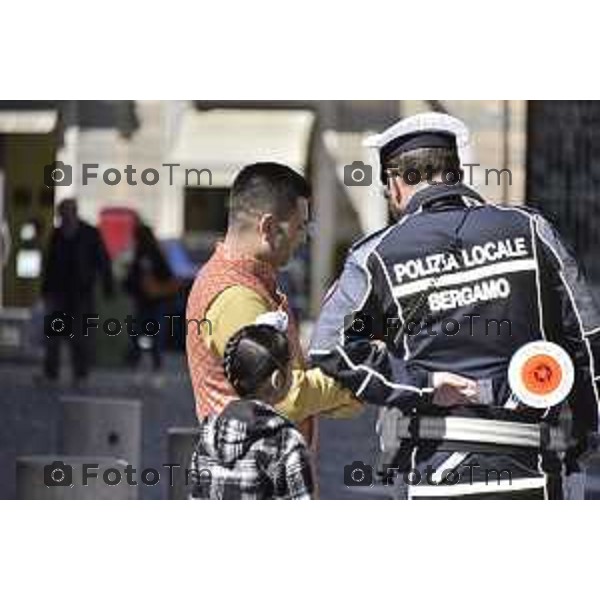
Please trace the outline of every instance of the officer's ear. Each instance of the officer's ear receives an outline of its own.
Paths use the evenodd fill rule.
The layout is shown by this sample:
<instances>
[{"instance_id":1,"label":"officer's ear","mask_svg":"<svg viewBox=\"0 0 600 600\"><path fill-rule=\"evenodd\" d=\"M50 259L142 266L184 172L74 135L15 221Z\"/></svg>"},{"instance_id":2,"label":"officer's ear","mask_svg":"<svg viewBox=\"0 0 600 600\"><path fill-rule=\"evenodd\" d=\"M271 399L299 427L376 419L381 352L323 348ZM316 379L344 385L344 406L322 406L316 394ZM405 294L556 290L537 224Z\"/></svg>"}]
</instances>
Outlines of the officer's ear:
<instances>
[{"instance_id":1,"label":"officer's ear","mask_svg":"<svg viewBox=\"0 0 600 600\"><path fill-rule=\"evenodd\" d=\"M390 199L400 204L402 194L401 193L399 178L398 176L388 176L387 181L387 188Z\"/></svg>"},{"instance_id":2,"label":"officer's ear","mask_svg":"<svg viewBox=\"0 0 600 600\"><path fill-rule=\"evenodd\" d=\"M399 218L402 214L404 207L404 196L402 190L402 182L401 177L392 176L394 177L388 177L385 195L388 202L389 208L394 218Z\"/></svg>"}]
</instances>

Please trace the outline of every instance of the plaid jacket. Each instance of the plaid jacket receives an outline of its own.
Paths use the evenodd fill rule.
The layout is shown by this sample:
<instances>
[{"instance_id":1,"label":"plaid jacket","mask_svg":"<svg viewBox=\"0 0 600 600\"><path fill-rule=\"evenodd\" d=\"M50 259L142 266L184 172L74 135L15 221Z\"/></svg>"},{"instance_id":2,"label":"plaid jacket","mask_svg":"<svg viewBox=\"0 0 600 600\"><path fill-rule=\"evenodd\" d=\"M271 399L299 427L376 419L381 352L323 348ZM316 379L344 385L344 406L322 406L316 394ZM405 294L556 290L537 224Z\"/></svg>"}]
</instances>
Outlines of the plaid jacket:
<instances>
[{"instance_id":1,"label":"plaid jacket","mask_svg":"<svg viewBox=\"0 0 600 600\"><path fill-rule=\"evenodd\" d=\"M229 403L219 416L207 416L201 421L198 444L192 458L191 478L193 499L310 499L313 489L313 484L308 451L303 437L291 422L279 414L270 406L258 400L237 400Z\"/></svg>"}]
</instances>

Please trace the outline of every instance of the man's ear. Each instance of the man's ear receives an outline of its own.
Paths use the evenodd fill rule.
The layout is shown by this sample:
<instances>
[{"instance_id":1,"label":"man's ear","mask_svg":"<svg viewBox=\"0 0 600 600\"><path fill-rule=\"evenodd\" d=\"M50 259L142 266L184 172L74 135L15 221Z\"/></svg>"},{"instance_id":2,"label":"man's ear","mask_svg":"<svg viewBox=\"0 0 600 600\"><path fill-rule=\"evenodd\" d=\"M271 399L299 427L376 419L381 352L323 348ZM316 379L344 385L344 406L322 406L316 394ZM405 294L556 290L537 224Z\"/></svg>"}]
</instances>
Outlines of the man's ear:
<instances>
[{"instance_id":1,"label":"man's ear","mask_svg":"<svg viewBox=\"0 0 600 600\"><path fill-rule=\"evenodd\" d=\"M275 236L276 232L276 221L274 215L270 213L266 213L260 217L258 228L260 233L267 241L272 242Z\"/></svg>"}]
</instances>

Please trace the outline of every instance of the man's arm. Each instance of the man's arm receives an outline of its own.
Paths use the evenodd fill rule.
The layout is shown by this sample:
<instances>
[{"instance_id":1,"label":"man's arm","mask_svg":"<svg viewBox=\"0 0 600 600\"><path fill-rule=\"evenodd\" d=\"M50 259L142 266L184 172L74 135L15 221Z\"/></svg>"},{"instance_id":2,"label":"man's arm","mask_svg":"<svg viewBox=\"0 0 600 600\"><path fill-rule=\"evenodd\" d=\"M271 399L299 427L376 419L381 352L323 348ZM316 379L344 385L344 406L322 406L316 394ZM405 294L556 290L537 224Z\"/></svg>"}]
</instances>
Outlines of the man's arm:
<instances>
[{"instance_id":1,"label":"man's arm","mask_svg":"<svg viewBox=\"0 0 600 600\"><path fill-rule=\"evenodd\" d=\"M202 332L205 342L218 356L223 357L225 348L228 341L233 335L243 327L254 323L257 317L269 310L264 300L249 288L239 285L228 288L219 294L208 308L205 318L210 322L210 327Z\"/></svg>"},{"instance_id":2,"label":"man's arm","mask_svg":"<svg viewBox=\"0 0 600 600\"><path fill-rule=\"evenodd\" d=\"M342 387L331 377L318 368L305 369L293 369L293 383L285 399L276 405L277 410L296 423L299 423L312 416L322 416L330 418L352 418L362 411L363 406L354 396L352 392Z\"/></svg>"},{"instance_id":3,"label":"man's arm","mask_svg":"<svg viewBox=\"0 0 600 600\"><path fill-rule=\"evenodd\" d=\"M573 427L575 436L583 442L589 432L596 432L598 428L598 411L600 372L600 315L589 290L581 269L572 254L567 250L558 233L543 217L537 215L533 218L539 252L540 274L542 289L542 305L545 333L548 338L564 347L574 361L575 367L575 379L574 388L570 398L570 405L573 416Z\"/></svg>"},{"instance_id":4,"label":"man's arm","mask_svg":"<svg viewBox=\"0 0 600 600\"><path fill-rule=\"evenodd\" d=\"M427 379L409 373L401 357L392 356L382 338L388 336L383 323L385 310L375 288L374 280L377 276L370 259L374 252L378 240L376 236L350 251L341 276L326 296L311 342L309 354L312 363L333 377L362 400L370 403L383 405L394 404L406 409L417 405L432 390L427 387ZM354 316L357 312L367 315L374 330L372 338L368 328L362 332L352 325Z\"/></svg>"},{"instance_id":5,"label":"man's arm","mask_svg":"<svg viewBox=\"0 0 600 600\"><path fill-rule=\"evenodd\" d=\"M404 336L398 334L402 323L388 321L389 307L395 305L389 280L384 270L383 262L376 249L379 237L373 236L350 251L341 276L326 297L316 326L309 354L312 364L317 365L367 403L398 407L408 411L426 402L447 407L477 402L478 395L476 382L456 374L442 372L430 374L409 369L402 356ZM352 317L358 313L369 320L367 328L358 332Z\"/></svg>"},{"instance_id":6,"label":"man's arm","mask_svg":"<svg viewBox=\"0 0 600 600\"><path fill-rule=\"evenodd\" d=\"M275 408L294 422L299 423L312 416L319 415L336 418L343 418L353 416L362 409L362 405L353 397L352 393L338 385L333 379L316 368L308 370L293 368L293 382L287 397ZM270 310L263 298L251 289L244 286L238 285L226 289L213 302L206 313L206 317L211 325L212 334L205 335L206 341L215 353L222 357L227 342L233 334L243 327L254 323L258 316Z\"/></svg>"}]
</instances>

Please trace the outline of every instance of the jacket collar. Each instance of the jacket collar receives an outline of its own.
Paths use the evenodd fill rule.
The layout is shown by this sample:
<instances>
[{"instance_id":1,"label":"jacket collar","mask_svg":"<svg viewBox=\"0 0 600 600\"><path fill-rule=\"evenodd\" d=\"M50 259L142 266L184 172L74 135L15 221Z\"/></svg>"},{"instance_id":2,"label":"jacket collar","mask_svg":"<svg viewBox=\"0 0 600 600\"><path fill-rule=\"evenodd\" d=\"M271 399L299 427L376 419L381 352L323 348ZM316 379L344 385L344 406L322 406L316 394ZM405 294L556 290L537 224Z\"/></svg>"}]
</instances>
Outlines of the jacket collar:
<instances>
[{"instance_id":1,"label":"jacket collar","mask_svg":"<svg viewBox=\"0 0 600 600\"><path fill-rule=\"evenodd\" d=\"M410 199L404 214L411 214L423 209L428 209L435 205L447 204L467 206L471 205L465 198L472 199L478 204L485 203L484 199L476 192L473 189L462 183L454 185L439 184L429 185L415 193Z\"/></svg>"},{"instance_id":2,"label":"jacket collar","mask_svg":"<svg viewBox=\"0 0 600 600\"><path fill-rule=\"evenodd\" d=\"M226 264L232 268L258 278L273 296L277 296L277 270L269 263L245 254L234 252L221 241L219 241L216 246L215 254L217 259Z\"/></svg>"}]
</instances>

